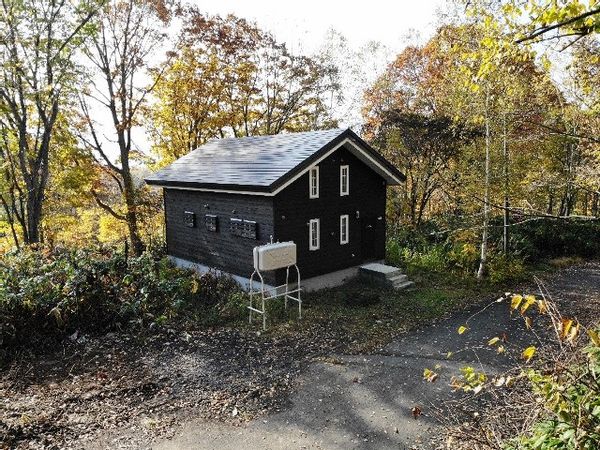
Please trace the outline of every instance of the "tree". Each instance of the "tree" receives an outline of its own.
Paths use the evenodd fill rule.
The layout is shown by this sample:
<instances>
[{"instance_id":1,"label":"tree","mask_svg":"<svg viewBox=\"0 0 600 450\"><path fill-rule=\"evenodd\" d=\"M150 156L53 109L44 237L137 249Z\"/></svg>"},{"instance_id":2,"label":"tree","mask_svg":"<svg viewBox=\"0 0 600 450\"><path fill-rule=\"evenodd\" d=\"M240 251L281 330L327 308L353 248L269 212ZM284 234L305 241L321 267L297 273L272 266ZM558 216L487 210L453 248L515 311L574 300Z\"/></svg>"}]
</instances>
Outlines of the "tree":
<instances>
[{"instance_id":1,"label":"tree","mask_svg":"<svg viewBox=\"0 0 600 450\"><path fill-rule=\"evenodd\" d=\"M576 0L533 0L525 3L511 0L504 5L504 14L511 19L512 26L518 31L516 43L533 43L545 40L575 37L575 42L591 34L600 32L600 8L595 1L583 2ZM526 14L530 20L524 24L521 19Z\"/></svg>"},{"instance_id":2,"label":"tree","mask_svg":"<svg viewBox=\"0 0 600 450\"><path fill-rule=\"evenodd\" d=\"M60 109L71 94L76 75L74 55L84 38L93 32L92 20L101 5L102 1L86 0L74 4L65 0L52 1L40 0L3 1L0 7L0 131L0 163L2 168L4 184L0 199L11 227L15 244L19 244L15 224L18 224L24 242L28 244L40 242L42 238L40 228L52 154L54 131Z\"/></svg>"},{"instance_id":3,"label":"tree","mask_svg":"<svg viewBox=\"0 0 600 450\"><path fill-rule=\"evenodd\" d=\"M81 112L87 127L87 133L81 133L80 137L92 152L105 172L112 178L122 196L124 205L123 210L104 202L98 192L92 191L98 205L118 220L126 222L134 254L140 254L143 250L143 243L139 233L138 214L137 210L140 192L136 186L132 174L132 163L136 153L133 137L133 129L141 123L140 114L143 105L156 83L147 87L141 87L150 57L164 41L166 36L162 28L170 19L170 13L166 3L141 0L118 0L103 7L98 26L98 31L84 51L90 62L99 72L97 78L92 75L88 81L88 87L80 97ZM107 142L102 139L101 130L90 107L90 103L104 110L110 115L113 139ZM110 157L113 145L119 154L116 162Z\"/></svg>"},{"instance_id":4,"label":"tree","mask_svg":"<svg viewBox=\"0 0 600 450\"><path fill-rule=\"evenodd\" d=\"M326 98L337 90L335 67L325 64L317 58L293 55L270 34L243 19L230 15L225 18L206 16L194 8L187 8L182 17L184 25L179 40L180 46L173 60L168 62L163 70L155 74L156 87L154 92L157 101L149 113L155 151L164 159L161 163L170 162L214 137L276 134L285 131L300 131L333 126Z\"/></svg>"},{"instance_id":5,"label":"tree","mask_svg":"<svg viewBox=\"0 0 600 450\"><path fill-rule=\"evenodd\" d=\"M407 175L405 208L409 210L406 212L412 226L419 227L423 220L425 212L434 196L441 191L444 185L448 182L446 178L455 160L460 154L461 149L481 133L477 130L468 127L445 116L438 115L428 116L396 110L392 110L384 113L373 142L392 161Z\"/></svg>"}]
</instances>

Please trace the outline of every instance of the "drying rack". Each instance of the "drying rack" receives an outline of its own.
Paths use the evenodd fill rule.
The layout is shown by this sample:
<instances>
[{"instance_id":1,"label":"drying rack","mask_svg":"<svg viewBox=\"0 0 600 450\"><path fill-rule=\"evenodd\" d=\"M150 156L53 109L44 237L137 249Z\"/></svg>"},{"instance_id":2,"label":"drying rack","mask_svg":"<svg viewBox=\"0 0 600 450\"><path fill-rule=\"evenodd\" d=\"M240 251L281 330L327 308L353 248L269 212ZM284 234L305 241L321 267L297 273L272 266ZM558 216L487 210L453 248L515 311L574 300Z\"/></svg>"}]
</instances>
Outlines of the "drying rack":
<instances>
[{"instance_id":1,"label":"drying rack","mask_svg":"<svg viewBox=\"0 0 600 450\"><path fill-rule=\"evenodd\" d=\"M249 322L252 323L253 317L253 311L263 316L263 330L266 330L266 300L272 300L277 298L284 297L284 305L286 311L288 306L288 300L296 301L298 304L298 317L300 320L302 316L301 283L300 272L297 265L294 264L286 267L286 283L279 286L273 287L265 287L264 279L260 271L255 269L250 278L249 303L248 309L250 310L249 317ZM297 284L295 288L290 290L289 280L290 270L291 267L295 268L297 275ZM255 275L260 279L260 290L254 290ZM254 296L259 297L259 303L254 307Z\"/></svg>"}]
</instances>

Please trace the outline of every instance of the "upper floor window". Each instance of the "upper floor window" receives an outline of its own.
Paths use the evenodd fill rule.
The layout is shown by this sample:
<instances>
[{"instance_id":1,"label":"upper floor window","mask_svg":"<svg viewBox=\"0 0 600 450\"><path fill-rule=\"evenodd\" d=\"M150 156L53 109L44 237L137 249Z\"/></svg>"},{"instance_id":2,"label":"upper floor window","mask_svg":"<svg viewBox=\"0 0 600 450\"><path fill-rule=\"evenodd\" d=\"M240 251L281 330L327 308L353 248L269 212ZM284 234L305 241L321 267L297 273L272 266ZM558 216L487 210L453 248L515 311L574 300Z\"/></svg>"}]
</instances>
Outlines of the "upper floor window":
<instances>
[{"instance_id":1,"label":"upper floor window","mask_svg":"<svg viewBox=\"0 0 600 450\"><path fill-rule=\"evenodd\" d=\"M346 244L349 242L349 215L341 215L340 218L340 243L341 245Z\"/></svg>"},{"instance_id":2,"label":"upper floor window","mask_svg":"<svg viewBox=\"0 0 600 450\"><path fill-rule=\"evenodd\" d=\"M309 198L313 199L315 198L319 198L319 166L314 166L316 167L311 168L309 172Z\"/></svg>"},{"instance_id":3,"label":"upper floor window","mask_svg":"<svg viewBox=\"0 0 600 450\"><path fill-rule=\"evenodd\" d=\"M320 219L311 219L309 223L309 250L318 250L320 247Z\"/></svg>"},{"instance_id":4,"label":"upper floor window","mask_svg":"<svg viewBox=\"0 0 600 450\"><path fill-rule=\"evenodd\" d=\"M342 165L344 166L340 166L340 196L350 195L349 194L349 166L347 165Z\"/></svg>"}]
</instances>

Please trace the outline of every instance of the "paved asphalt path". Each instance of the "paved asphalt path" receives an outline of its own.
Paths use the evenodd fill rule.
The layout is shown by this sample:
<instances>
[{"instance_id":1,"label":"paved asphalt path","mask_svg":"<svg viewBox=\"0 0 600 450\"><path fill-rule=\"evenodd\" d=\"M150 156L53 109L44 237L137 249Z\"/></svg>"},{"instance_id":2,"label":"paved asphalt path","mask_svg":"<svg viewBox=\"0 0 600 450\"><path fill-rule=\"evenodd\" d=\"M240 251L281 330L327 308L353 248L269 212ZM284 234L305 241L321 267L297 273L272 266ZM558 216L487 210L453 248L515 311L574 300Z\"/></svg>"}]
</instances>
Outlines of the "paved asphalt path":
<instances>
[{"instance_id":1,"label":"paved asphalt path","mask_svg":"<svg viewBox=\"0 0 600 450\"><path fill-rule=\"evenodd\" d=\"M444 411L444 403L456 397L448 385L451 377L459 374L460 368L470 365L489 374L501 371L511 366L525 344L531 343L531 334L525 332L521 318L510 316L506 302L496 303L481 311L482 307L460 313L429 327L410 333L373 354L354 356L339 356L328 362L314 363L299 379L289 407L278 413L257 419L241 427L203 421L190 422L179 430L172 438L155 443L155 449L392 449L433 449L442 434L442 426L437 419ZM591 263L561 271L547 286L551 294L565 309L582 314L587 319L597 319L595 315L600 309L600 264ZM488 339L506 333L510 350L504 355L499 355L487 345ZM422 375L426 367L440 374L435 384L424 381ZM415 420L411 411L417 405L424 413ZM456 330L466 323L470 329L460 336Z\"/></svg>"}]
</instances>

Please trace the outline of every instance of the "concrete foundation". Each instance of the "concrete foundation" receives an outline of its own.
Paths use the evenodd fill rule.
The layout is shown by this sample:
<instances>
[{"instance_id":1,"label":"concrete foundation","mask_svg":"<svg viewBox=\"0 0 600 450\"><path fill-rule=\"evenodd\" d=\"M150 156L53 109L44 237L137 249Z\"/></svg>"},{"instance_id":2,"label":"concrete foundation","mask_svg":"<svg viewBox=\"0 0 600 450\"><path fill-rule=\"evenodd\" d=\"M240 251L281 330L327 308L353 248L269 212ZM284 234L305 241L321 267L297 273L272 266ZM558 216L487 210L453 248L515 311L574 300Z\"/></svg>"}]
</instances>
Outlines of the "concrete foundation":
<instances>
[{"instance_id":1,"label":"concrete foundation","mask_svg":"<svg viewBox=\"0 0 600 450\"><path fill-rule=\"evenodd\" d=\"M351 267L326 274L301 280L302 289L306 292L316 291L322 289L336 287L342 285L359 274L360 265ZM229 276L239 283L244 290L249 290L250 286L250 281L249 277L244 277L228 273L205 265L180 258L169 256L169 258L177 267L190 268L202 274L207 273L213 273L219 275ZM274 290L274 286L265 284L265 289ZM260 281L254 285L256 290L260 285ZM382 264L384 261L377 261L376 263ZM293 279L295 275L290 274L290 277Z\"/></svg>"}]
</instances>

